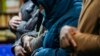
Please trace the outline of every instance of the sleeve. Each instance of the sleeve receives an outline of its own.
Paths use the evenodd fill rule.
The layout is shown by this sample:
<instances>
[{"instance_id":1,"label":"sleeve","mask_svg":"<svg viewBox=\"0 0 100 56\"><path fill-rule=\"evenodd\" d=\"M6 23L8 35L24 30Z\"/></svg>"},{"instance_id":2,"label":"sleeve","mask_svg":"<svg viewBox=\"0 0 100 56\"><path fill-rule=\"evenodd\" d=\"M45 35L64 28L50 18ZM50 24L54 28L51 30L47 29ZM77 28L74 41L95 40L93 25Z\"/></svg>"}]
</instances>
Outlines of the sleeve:
<instances>
[{"instance_id":1,"label":"sleeve","mask_svg":"<svg viewBox=\"0 0 100 56\"><path fill-rule=\"evenodd\" d=\"M21 38L27 35L29 36L36 37L37 37L38 33L39 32L33 31L32 32L28 32L23 34L21 37Z\"/></svg>"},{"instance_id":2,"label":"sleeve","mask_svg":"<svg viewBox=\"0 0 100 56\"><path fill-rule=\"evenodd\" d=\"M74 37L77 44L78 44L77 49L77 51L81 52L90 51L95 51L100 50L100 35L96 35L85 33L76 33Z\"/></svg>"},{"instance_id":3,"label":"sleeve","mask_svg":"<svg viewBox=\"0 0 100 56\"><path fill-rule=\"evenodd\" d=\"M12 53L15 54L14 49L15 47L22 44L21 42L21 38L17 40L13 45L11 49Z\"/></svg>"}]
</instances>

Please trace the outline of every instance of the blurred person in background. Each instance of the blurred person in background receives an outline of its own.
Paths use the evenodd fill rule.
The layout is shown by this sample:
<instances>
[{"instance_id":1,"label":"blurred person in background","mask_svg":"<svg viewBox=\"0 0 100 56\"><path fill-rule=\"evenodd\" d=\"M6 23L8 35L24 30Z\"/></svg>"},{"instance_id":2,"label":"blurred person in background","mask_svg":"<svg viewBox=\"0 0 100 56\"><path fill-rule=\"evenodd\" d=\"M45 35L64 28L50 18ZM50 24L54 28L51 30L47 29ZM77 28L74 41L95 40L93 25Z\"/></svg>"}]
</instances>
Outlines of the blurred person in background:
<instances>
[{"instance_id":1,"label":"blurred person in background","mask_svg":"<svg viewBox=\"0 0 100 56\"><path fill-rule=\"evenodd\" d=\"M19 13L19 16L16 16L12 17L12 18L9 22L10 27L11 31L15 33L17 38L16 39L15 43L12 48L13 53L17 56L21 56L29 55L31 54L26 54L32 52L26 48L22 46L22 43L20 38L23 37L25 37L25 41L27 42L24 43L30 43L28 42L27 41L27 40L32 39L32 38L37 36L40 26L42 22L42 14L39 13L39 9L38 11L37 8L30 0L28 1L29 0L25 0L25 4L24 5L23 4ZM35 28L36 27L36 31L34 30ZM37 28L36 25L36 23L37 24Z\"/></svg>"}]
</instances>

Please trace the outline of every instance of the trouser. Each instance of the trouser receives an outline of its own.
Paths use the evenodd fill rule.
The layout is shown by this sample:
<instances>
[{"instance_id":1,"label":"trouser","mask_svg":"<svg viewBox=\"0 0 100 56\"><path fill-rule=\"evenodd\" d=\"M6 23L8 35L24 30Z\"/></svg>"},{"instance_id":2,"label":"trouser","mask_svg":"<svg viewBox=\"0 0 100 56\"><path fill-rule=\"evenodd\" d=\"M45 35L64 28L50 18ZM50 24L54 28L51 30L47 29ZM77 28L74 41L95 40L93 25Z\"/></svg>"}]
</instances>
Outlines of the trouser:
<instances>
[{"instance_id":1,"label":"trouser","mask_svg":"<svg viewBox=\"0 0 100 56\"><path fill-rule=\"evenodd\" d=\"M30 56L70 56L70 53L67 49L67 51L63 49L59 48L54 49L50 48L44 48L42 47L38 49L37 48L36 53L32 53L32 55ZM68 54L68 52L69 52L69 53Z\"/></svg>"}]
</instances>

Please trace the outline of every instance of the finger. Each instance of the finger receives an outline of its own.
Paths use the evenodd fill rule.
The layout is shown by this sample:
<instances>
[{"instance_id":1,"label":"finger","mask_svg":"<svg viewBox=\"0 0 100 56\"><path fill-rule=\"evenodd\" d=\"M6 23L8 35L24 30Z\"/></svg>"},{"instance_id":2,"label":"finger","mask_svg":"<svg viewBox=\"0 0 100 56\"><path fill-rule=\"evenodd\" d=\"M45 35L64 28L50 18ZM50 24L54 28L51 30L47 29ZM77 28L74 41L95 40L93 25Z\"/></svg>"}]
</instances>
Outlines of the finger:
<instances>
[{"instance_id":1,"label":"finger","mask_svg":"<svg viewBox=\"0 0 100 56\"><path fill-rule=\"evenodd\" d=\"M65 43L66 47L69 47L70 45L69 40L67 35L63 38L65 38Z\"/></svg>"},{"instance_id":2,"label":"finger","mask_svg":"<svg viewBox=\"0 0 100 56\"><path fill-rule=\"evenodd\" d=\"M20 19L18 19L14 21L20 22L23 20Z\"/></svg>"},{"instance_id":3,"label":"finger","mask_svg":"<svg viewBox=\"0 0 100 56\"><path fill-rule=\"evenodd\" d=\"M23 42L23 47L26 48L26 42Z\"/></svg>"},{"instance_id":4,"label":"finger","mask_svg":"<svg viewBox=\"0 0 100 56\"><path fill-rule=\"evenodd\" d=\"M22 47L22 52L25 53L26 53L25 49L23 48Z\"/></svg>"},{"instance_id":5,"label":"finger","mask_svg":"<svg viewBox=\"0 0 100 56\"><path fill-rule=\"evenodd\" d=\"M13 25L18 25L22 22L14 21L10 24Z\"/></svg>"},{"instance_id":6,"label":"finger","mask_svg":"<svg viewBox=\"0 0 100 56\"><path fill-rule=\"evenodd\" d=\"M14 30L16 30L16 27L12 26L10 27Z\"/></svg>"},{"instance_id":7,"label":"finger","mask_svg":"<svg viewBox=\"0 0 100 56\"><path fill-rule=\"evenodd\" d=\"M17 24L21 24L21 22L17 22Z\"/></svg>"},{"instance_id":8,"label":"finger","mask_svg":"<svg viewBox=\"0 0 100 56\"><path fill-rule=\"evenodd\" d=\"M20 54L21 56L25 56L23 52L21 50Z\"/></svg>"},{"instance_id":9,"label":"finger","mask_svg":"<svg viewBox=\"0 0 100 56\"><path fill-rule=\"evenodd\" d=\"M11 26L12 29L16 30L16 29L18 26L19 25L13 24Z\"/></svg>"},{"instance_id":10,"label":"finger","mask_svg":"<svg viewBox=\"0 0 100 56\"><path fill-rule=\"evenodd\" d=\"M68 37L67 37L69 41L73 47L76 47L77 45L74 39L73 38L70 33L67 33Z\"/></svg>"},{"instance_id":11,"label":"finger","mask_svg":"<svg viewBox=\"0 0 100 56\"><path fill-rule=\"evenodd\" d=\"M12 23L19 24L22 22L20 21L15 21Z\"/></svg>"},{"instance_id":12,"label":"finger","mask_svg":"<svg viewBox=\"0 0 100 56\"><path fill-rule=\"evenodd\" d=\"M17 24L12 24L12 27L16 28L20 25Z\"/></svg>"},{"instance_id":13,"label":"finger","mask_svg":"<svg viewBox=\"0 0 100 56\"><path fill-rule=\"evenodd\" d=\"M30 42L28 42L27 45L28 50L31 52L32 51Z\"/></svg>"},{"instance_id":14,"label":"finger","mask_svg":"<svg viewBox=\"0 0 100 56\"><path fill-rule=\"evenodd\" d=\"M77 29L76 28L73 28L69 29L69 31L71 35L75 35L77 31Z\"/></svg>"},{"instance_id":15,"label":"finger","mask_svg":"<svg viewBox=\"0 0 100 56\"><path fill-rule=\"evenodd\" d=\"M63 48L68 48L70 45L69 41L67 37L68 36L66 36L62 37L62 39L60 41L60 47Z\"/></svg>"},{"instance_id":16,"label":"finger","mask_svg":"<svg viewBox=\"0 0 100 56\"><path fill-rule=\"evenodd\" d=\"M32 40L30 43L31 50L33 50Z\"/></svg>"},{"instance_id":17,"label":"finger","mask_svg":"<svg viewBox=\"0 0 100 56\"><path fill-rule=\"evenodd\" d=\"M29 51L30 53L31 51L31 50L29 42L25 42L24 45L25 50Z\"/></svg>"},{"instance_id":18,"label":"finger","mask_svg":"<svg viewBox=\"0 0 100 56\"><path fill-rule=\"evenodd\" d=\"M19 18L22 19L22 15L20 11L19 14Z\"/></svg>"},{"instance_id":19,"label":"finger","mask_svg":"<svg viewBox=\"0 0 100 56\"><path fill-rule=\"evenodd\" d=\"M15 56L24 56L24 54L20 51L16 53Z\"/></svg>"},{"instance_id":20,"label":"finger","mask_svg":"<svg viewBox=\"0 0 100 56\"><path fill-rule=\"evenodd\" d=\"M16 22L11 23L13 24L20 25L22 23L20 22L14 21Z\"/></svg>"},{"instance_id":21,"label":"finger","mask_svg":"<svg viewBox=\"0 0 100 56\"><path fill-rule=\"evenodd\" d=\"M77 47L77 45L75 41L73 36L76 34L77 29L75 28L70 28L69 31L68 35L70 35L72 41L71 41L74 45L74 47Z\"/></svg>"},{"instance_id":22,"label":"finger","mask_svg":"<svg viewBox=\"0 0 100 56\"><path fill-rule=\"evenodd\" d=\"M70 45L69 40L67 36L65 38L65 42L64 46L65 45L65 43L68 48L71 44Z\"/></svg>"}]
</instances>

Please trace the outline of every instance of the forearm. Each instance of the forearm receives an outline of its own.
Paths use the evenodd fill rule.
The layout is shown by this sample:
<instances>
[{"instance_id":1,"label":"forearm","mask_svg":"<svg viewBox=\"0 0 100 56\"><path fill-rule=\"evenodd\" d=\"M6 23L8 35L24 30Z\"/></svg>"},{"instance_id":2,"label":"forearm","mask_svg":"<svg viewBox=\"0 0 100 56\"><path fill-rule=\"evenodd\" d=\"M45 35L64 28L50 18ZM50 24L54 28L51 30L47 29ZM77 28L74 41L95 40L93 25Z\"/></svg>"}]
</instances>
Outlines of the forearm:
<instances>
[{"instance_id":1,"label":"forearm","mask_svg":"<svg viewBox=\"0 0 100 56\"><path fill-rule=\"evenodd\" d=\"M77 50L80 51L84 52L85 51L92 51L99 50L100 48L100 36L99 35L95 35L82 33L76 33L74 37L78 46L77 45Z\"/></svg>"},{"instance_id":2,"label":"forearm","mask_svg":"<svg viewBox=\"0 0 100 56\"><path fill-rule=\"evenodd\" d=\"M33 38L31 42L32 46L33 51L34 50L42 46L42 44L44 37L43 35L40 36L36 38Z\"/></svg>"}]
</instances>

